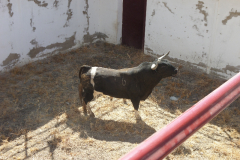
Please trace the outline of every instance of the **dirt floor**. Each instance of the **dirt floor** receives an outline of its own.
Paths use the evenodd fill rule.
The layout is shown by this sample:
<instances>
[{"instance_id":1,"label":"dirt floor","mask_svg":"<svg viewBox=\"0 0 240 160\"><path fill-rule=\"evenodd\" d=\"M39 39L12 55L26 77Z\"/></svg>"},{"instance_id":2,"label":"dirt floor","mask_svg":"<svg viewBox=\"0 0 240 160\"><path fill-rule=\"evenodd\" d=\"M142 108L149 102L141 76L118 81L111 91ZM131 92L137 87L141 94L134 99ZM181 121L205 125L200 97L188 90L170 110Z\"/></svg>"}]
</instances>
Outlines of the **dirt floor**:
<instances>
[{"instance_id":1,"label":"dirt floor","mask_svg":"<svg viewBox=\"0 0 240 160\"><path fill-rule=\"evenodd\" d=\"M0 84L0 159L79 159L98 160L96 159L116 160L129 151L155 132L159 130L224 82L223 80L215 78L211 78L207 75L200 72L192 71L187 68L182 68L180 74L176 77L163 79L154 89L153 92L146 101L141 102L139 111L142 120L136 121L132 104L128 99L126 104L120 99L115 98L111 101L109 96L101 95L97 97L90 104L92 110L95 114L97 118L92 118L88 116L84 116L82 106L79 100L78 93L78 87L79 81L78 74L80 66L87 65L114 68L123 68L136 66L145 61L154 61L153 57L144 54L139 50L118 45L113 45L99 42L64 54L53 55L48 58L31 63L21 67L16 67L9 72L1 73ZM167 159L239 159L240 155L240 101L238 98L236 101L179 147L165 158ZM179 99L176 101L170 99L171 95ZM177 66L180 64L173 64Z\"/></svg>"}]
</instances>

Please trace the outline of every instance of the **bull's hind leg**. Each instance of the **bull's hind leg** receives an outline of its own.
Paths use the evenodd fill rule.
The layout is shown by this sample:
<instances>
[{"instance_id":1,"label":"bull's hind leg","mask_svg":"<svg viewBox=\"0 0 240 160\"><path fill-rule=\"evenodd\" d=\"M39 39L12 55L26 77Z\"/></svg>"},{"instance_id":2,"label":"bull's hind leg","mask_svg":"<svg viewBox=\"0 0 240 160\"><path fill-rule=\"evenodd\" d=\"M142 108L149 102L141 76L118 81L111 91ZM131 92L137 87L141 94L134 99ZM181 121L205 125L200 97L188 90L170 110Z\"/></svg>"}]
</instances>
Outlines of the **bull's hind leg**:
<instances>
[{"instance_id":1,"label":"bull's hind leg","mask_svg":"<svg viewBox=\"0 0 240 160\"><path fill-rule=\"evenodd\" d=\"M85 103L85 101L83 101L83 105L84 115L87 116L87 107Z\"/></svg>"},{"instance_id":2,"label":"bull's hind leg","mask_svg":"<svg viewBox=\"0 0 240 160\"><path fill-rule=\"evenodd\" d=\"M91 117L95 117L95 116L90 107L88 103L87 108Z\"/></svg>"},{"instance_id":3,"label":"bull's hind leg","mask_svg":"<svg viewBox=\"0 0 240 160\"><path fill-rule=\"evenodd\" d=\"M137 120L141 120L141 118L138 111L140 100L138 99L131 99L131 101L134 107L135 115L135 116Z\"/></svg>"},{"instance_id":4,"label":"bull's hind leg","mask_svg":"<svg viewBox=\"0 0 240 160\"><path fill-rule=\"evenodd\" d=\"M95 117L95 116L90 107L88 103L93 99L93 90L87 90L86 92L85 90L84 98L83 98L85 106L87 109L91 117Z\"/></svg>"},{"instance_id":5,"label":"bull's hind leg","mask_svg":"<svg viewBox=\"0 0 240 160\"><path fill-rule=\"evenodd\" d=\"M81 82L78 87L79 89L79 95L80 101L83 106L83 110L85 115L87 115L87 110L85 102L84 102L82 97L83 89Z\"/></svg>"}]
</instances>

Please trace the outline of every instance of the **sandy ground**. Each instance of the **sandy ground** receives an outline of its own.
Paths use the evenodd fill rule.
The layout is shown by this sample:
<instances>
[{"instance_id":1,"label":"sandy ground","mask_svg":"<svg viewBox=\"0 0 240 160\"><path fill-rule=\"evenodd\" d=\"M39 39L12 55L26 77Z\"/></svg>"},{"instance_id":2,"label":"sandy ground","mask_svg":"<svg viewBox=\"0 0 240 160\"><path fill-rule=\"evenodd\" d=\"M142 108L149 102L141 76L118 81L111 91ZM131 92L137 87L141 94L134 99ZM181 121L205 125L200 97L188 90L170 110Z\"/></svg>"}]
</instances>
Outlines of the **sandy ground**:
<instances>
[{"instance_id":1,"label":"sandy ground","mask_svg":"<svg viewBox=\"0 0 240 160\"><path fill-rule=\"evenodd\" d=\"M0 159L82 159L94 160L98 159L115 160L125 154L155 132L159 130L224 82L223 80L211 77L195 70L193 71L183 67L180 73L177 77L163 79L154 89L152 93L147 100L141 102L139 112L143 120L136 121L132 104L128 99L126 104L120 99L115 98L111 101L109 96L103 95L99 95L90 104L92 110L95 114L96 118L92 118L88 116L84 116L81 104L78 97L78 86L79 82L78 73L80 66L85 64L93 66L98 66L112 68L123 68L136 66L144 61L154 61L153 57L145 55L140 51L132 48L104 43L99 42L64 54L50 56L49 58L31 63L21 67L15 67L11 72L0 73ZM169 155L165 159L239 159L240 155L240 105L239 98L220 114ZM171 95L177 97L177 101L170 100ZM173 64L177 66L181 64Z\"/></svg>"}]
</instances>

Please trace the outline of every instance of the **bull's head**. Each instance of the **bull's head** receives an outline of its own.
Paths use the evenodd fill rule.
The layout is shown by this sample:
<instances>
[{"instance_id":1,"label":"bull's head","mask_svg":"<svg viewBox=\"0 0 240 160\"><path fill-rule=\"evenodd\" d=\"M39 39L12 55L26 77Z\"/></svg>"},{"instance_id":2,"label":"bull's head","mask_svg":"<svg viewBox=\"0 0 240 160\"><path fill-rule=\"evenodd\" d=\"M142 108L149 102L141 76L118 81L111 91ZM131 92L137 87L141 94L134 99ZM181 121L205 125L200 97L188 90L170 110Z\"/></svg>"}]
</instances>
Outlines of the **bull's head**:
<instances>
[{"instance_id":1,"label":"bull's head","mask_svg":"<svg viewBox=\"0 0 240 160\"><path fill-rule=\"evenodd\" d=\"M162 61L163 58L167 56L170 52L169 50L169 52L165 54L159 58L155 61L153 63L151 67L152 70L157 70L157 72L160 72L164 77L173 76L177 74L178 70L178 68L176 68L169 63L167 62Z\"/></svg>"}]
</instances>

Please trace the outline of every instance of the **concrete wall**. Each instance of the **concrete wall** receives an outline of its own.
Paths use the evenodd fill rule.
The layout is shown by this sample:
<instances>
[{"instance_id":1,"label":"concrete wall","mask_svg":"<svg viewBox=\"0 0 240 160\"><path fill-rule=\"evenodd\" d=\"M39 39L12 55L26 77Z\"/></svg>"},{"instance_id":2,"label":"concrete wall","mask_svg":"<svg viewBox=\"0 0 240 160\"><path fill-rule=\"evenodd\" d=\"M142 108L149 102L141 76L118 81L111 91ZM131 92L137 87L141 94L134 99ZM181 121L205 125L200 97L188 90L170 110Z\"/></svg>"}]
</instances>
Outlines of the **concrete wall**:
<instances>
[{"instance_id":1,"label":"concrete wall","mask_svg":"<svg viewBox=\"0 0 240 160\"><path fill-rule=\"evenodd\" d=\"M119 44L121 43L122 1L120 0L51 0L47 1L35 0L0 0L0 71L10 68L16 65L24 64L45 57L50 53L55 53L75 48L80 46L86 43L90 43L100 39L105 40L110 43Z\"/></svg>"},{"instance_id":2,"label":"concrete wall","mask_svg":"<svg viewBox=\"0 0 240 160\"><path fill-rule=\"evenodd\" d=\"M202 69L208 73L215 73L225 78L229 78L240 71L240 44L239 46L240 38L240 1L236 0L200 0L202 1L194 0L148 0L147 3L146 24L145 41L145 53L162 55L165 52L170 51L170 59L186 65L195 66Z\"/></svg>"}]
</instances>

